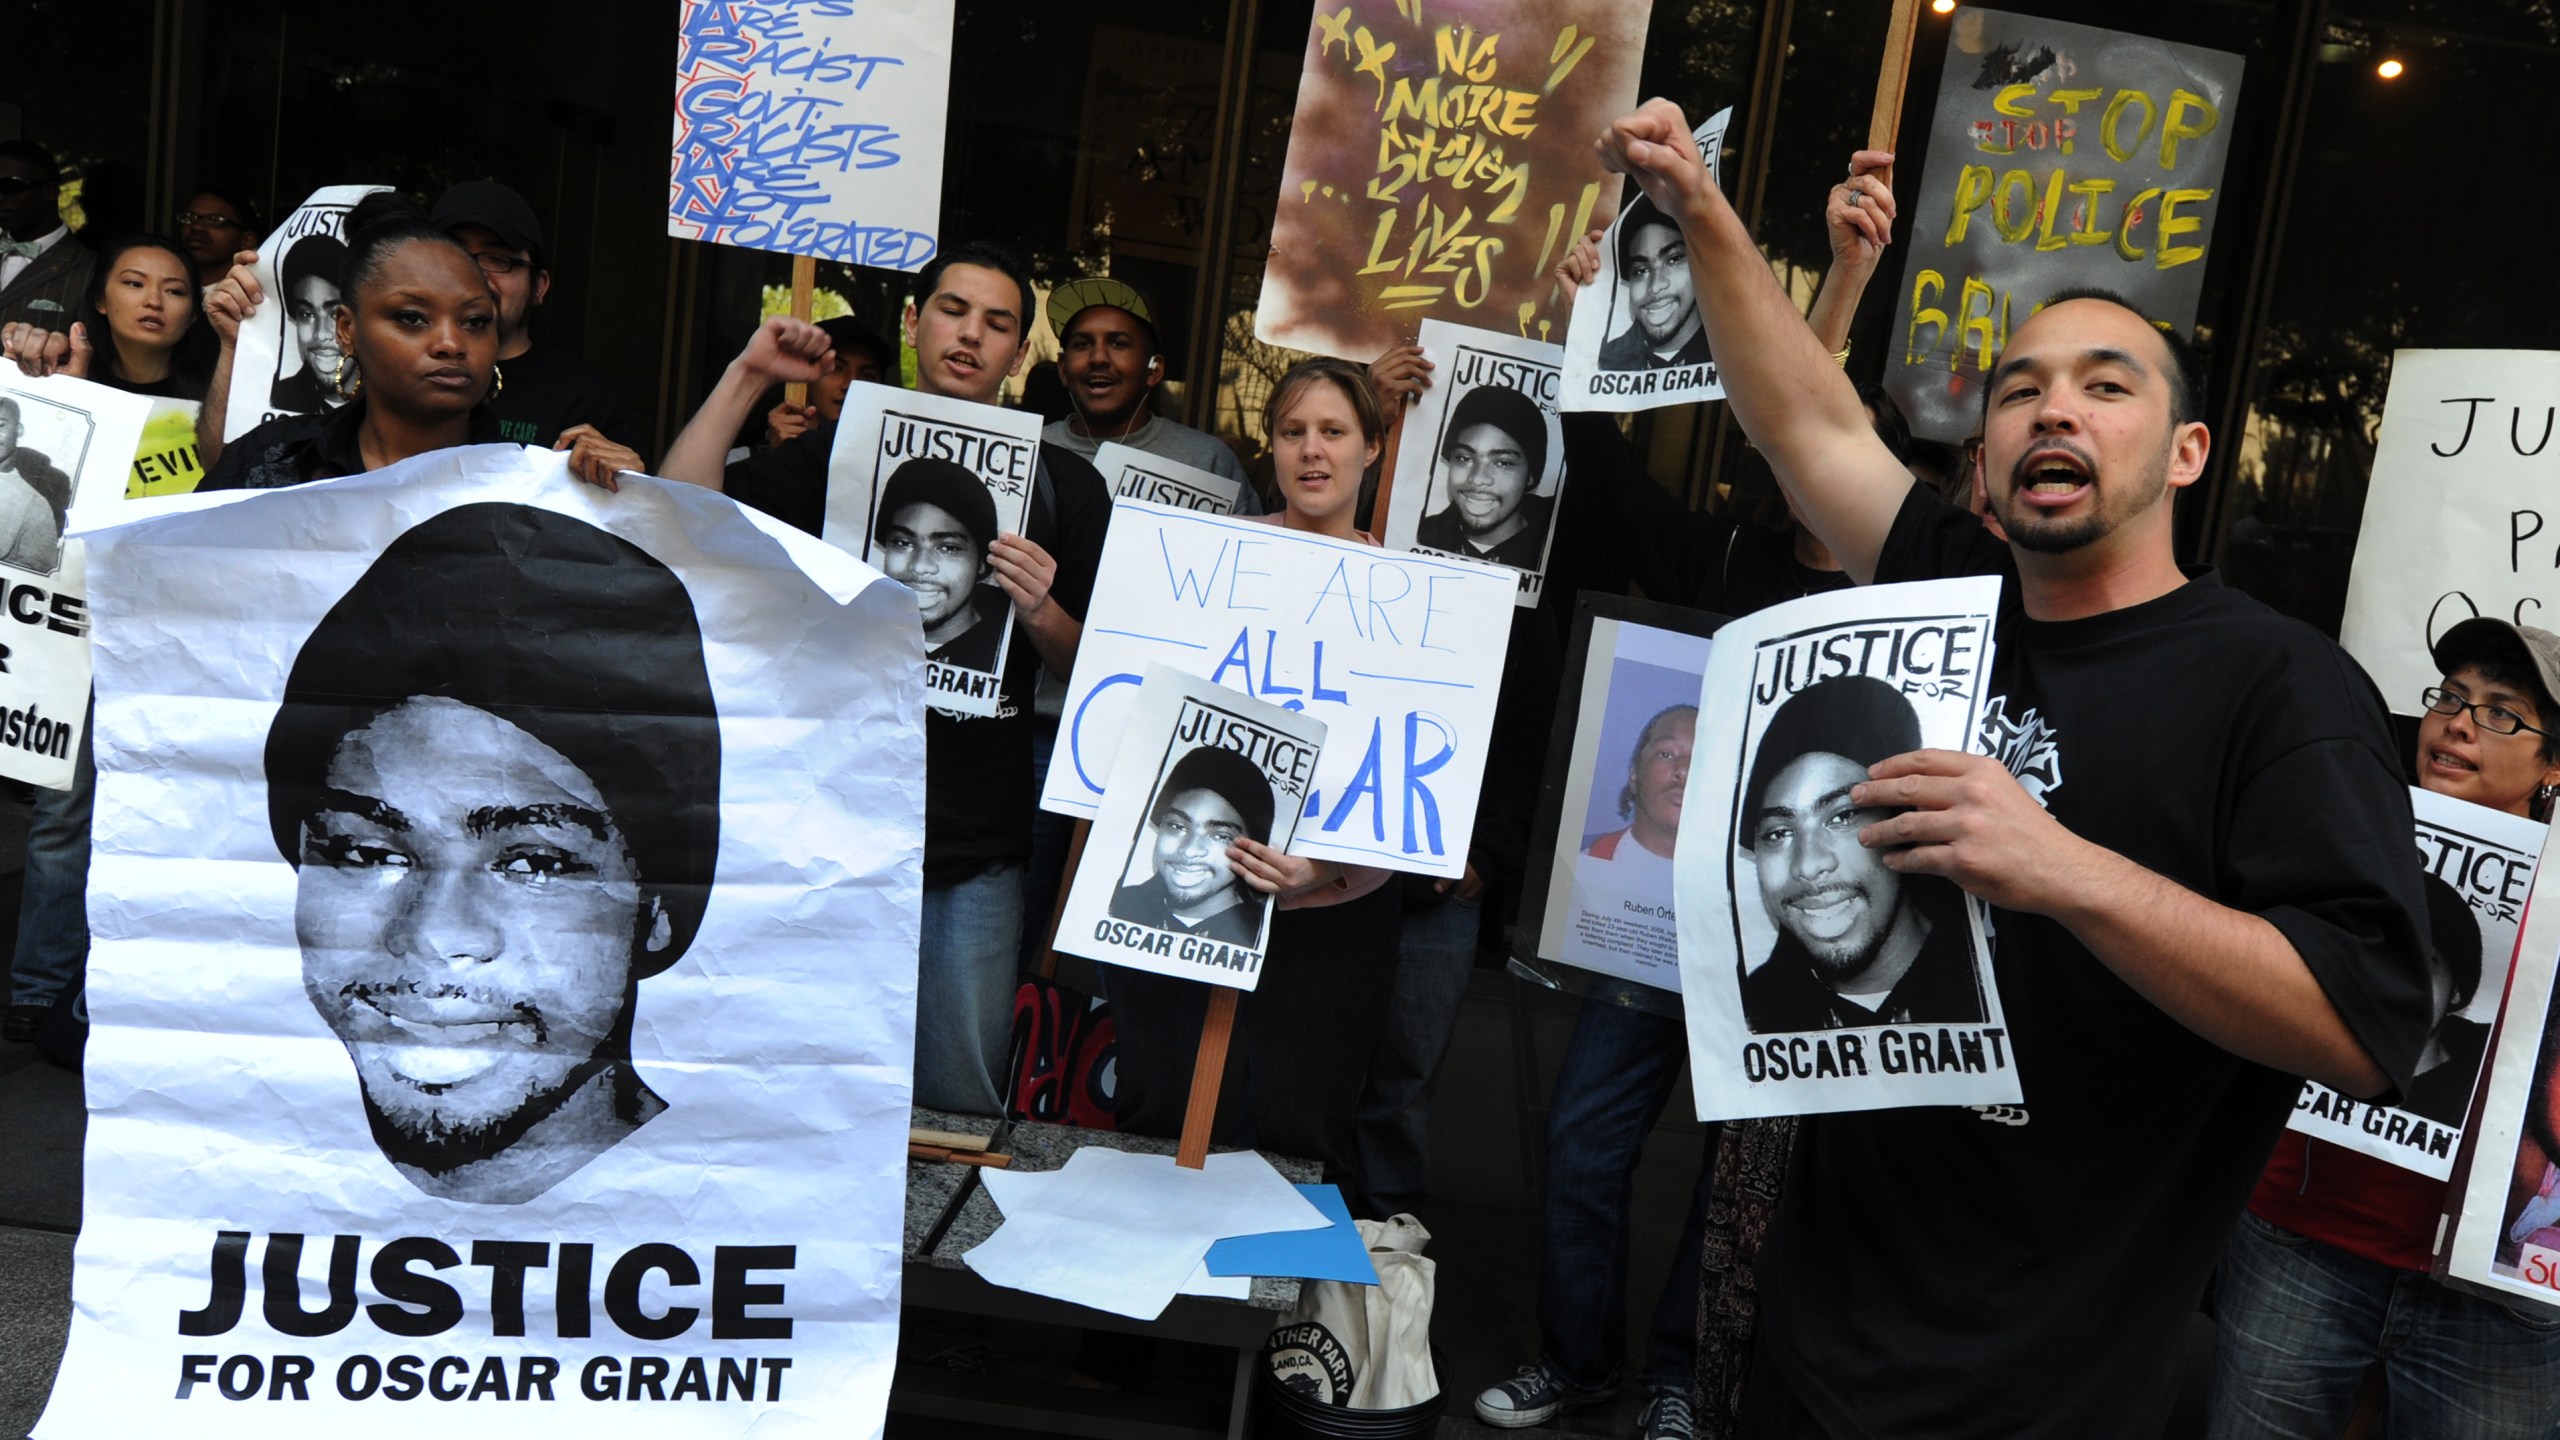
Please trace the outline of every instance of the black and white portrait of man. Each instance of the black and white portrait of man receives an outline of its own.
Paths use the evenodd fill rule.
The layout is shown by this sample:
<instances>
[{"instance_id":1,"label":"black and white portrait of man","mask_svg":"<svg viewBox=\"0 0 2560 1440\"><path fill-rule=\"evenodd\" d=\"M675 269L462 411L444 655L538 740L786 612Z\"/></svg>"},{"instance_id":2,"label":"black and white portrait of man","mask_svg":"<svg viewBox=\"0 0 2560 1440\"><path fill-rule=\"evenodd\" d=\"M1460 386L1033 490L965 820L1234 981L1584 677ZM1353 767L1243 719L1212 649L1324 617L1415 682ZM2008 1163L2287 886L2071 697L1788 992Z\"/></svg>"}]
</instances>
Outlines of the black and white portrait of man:
<instances>
[{"instance_id":1,"label":"black and white portrait of man","mask_svg":"<svg viewBox=\"0 0 2560 1440\"><path fill-rule=\"evenodd\" d=\"M0 394L0 564L48 576L59 570L65 517L74 496L74 478L45 452L29 444L27 417L22 402L15 396Z\"/></svg>"},{"instance_id":2,"label":"black and white portrait of man","mask_svg":"<svg viewBox=\"0 0 2560 1440\"><path fill-rule=\"evenodd\" d=\"M279 276L283 305L283 344L277 376L270 390L270 405L278 411L307 414L341 406L350 398L343 387L352 380L338 336L336 313L341 300L341 274L348 252L336 236L316 232L295 241L283 256Z\"/></svg>"},{"instance_id":3,"label":"black and white portrait of man","mask_svg":"<svg viewBox=\"0 0 2560 1440\"><path fill-rule=\"evenodd\" d=\"M1467 391L1454 402L1431 479L1430 502L1439 506L1419 519L1414 537L1419 546L1537 573L1543 565L1554 504L1555 480L1549 475L1550 441L1548 417L1525 393L1501 384L1483 384Z\"/></svg>"},{"instance_id":4,"label":"black and white portrait of man","mask_svg":"<svg viewBox=\"0 0 2560 1440\"><path fill-rule=\"evenodd\" d=\"M450 510L399 535L312 632L297 655L264 748L270 825L275 846L298 873L294 920L307 998L348 1051L377 1146L410 1183L438 1198L511 1205L538 1197L667 1108L633 1066L630 1043L640 982L674 965L693 941L711 891L719 841L721 737L693 602L673 571L633 545L585 522L531 506L482 503Z\"/></svg>"},{"instance_id":5,"label":"black and white portrait of man","mask_svg":"<svg viewBox=\"0 0 2560 1440\"><path fill-rule=\"evenodd\" d=\"M882 571L915 592L930 659L973 671L991 672L996 669L1010 602L993 582L988 550L998 533L998 513L984 480L956 462L922 456L902 462L884 485L874 536L874 557Z\"/></svg>"},{"instance_id":6,"label":"black and white portrait of man","mask_svg":"<svg viewBox=\"0 0 2560 1440\"><path fill-rule=\"evenodd\" d=\"M1234 750L1199 745L1174 762L1159 784L1134 842L1129 871L1138 870L1138 853L1144 853L1153 872L1146 879L1118 886L1108 907L1112 917L1160 930L1258 948L1269 902L1249 887L1228 863L1228 849L1239 837L1269 844L1276 803L1272 786L1255 762Z\"/></svg>"},{"instance_id":7,"label":"black and white portrait of man","mask_svg":"<svg viewBox=\"0 0 2560 1440\"><path fill-rule=\"evenodd\" d=\"M1920 722L1909 701L1887 683L1867 676L1843 676L1816 682L1781 703L1761 737L1737 813L1740 870L1750 871L1777 937L1772 949L1756 966L1746 963L1741 985L1744 1016L1751 1032L1767 1034L1912 1023L1981 1022L1986 1018L1961 891L1942 878L1900 875L1858 840L1859 832L1894 812L1855 804L1849 794L1877 761L1921 748Z\"/></svg>"},{"instance_id":8,"label":"black and white portrait of man","mask_svg":"<svg viewBox=\"0 0 2560 1440\"><path fill-rule=\"evenodd\" d=\"M1711 358L1680 227L1641 195L1622 214L1614 233L1615 282L1631 317L1631 324L1604 342L1595 360L1599 369L1625 371L1706 364Z\"/></svg>"}]
</instances>

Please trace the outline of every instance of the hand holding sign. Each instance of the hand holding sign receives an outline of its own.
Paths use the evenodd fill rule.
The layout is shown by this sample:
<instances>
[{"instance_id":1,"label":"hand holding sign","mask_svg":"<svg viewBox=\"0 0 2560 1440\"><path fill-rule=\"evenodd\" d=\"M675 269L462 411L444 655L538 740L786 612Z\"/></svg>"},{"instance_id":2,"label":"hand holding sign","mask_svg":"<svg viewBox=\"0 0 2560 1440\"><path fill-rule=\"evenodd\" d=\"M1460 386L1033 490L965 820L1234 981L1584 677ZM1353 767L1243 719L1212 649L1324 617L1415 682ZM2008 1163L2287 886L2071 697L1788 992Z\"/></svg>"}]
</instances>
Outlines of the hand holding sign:
<instances>
[{"instance_id":1,"label":"hand holding sign","mask_svg":"<svg viewBox=\"0 0 2560 1440\"><path fill-rule=\"evenodd\" d=\"M1988 756L1943 750L1920 750L1887 758L1869 769L1869 780L1850 791L1851 802L1862 806L1901 807L1901 813L1862 828L1858 842L1881 852L1884 865L1899 872L1941 876L1997 907L2025 913L2048 913L2059 900L2086 891L2085 875L2070 862L2089 844L2073 835L2022 787L2003 762Z\"/></svg>"}]
</instances>

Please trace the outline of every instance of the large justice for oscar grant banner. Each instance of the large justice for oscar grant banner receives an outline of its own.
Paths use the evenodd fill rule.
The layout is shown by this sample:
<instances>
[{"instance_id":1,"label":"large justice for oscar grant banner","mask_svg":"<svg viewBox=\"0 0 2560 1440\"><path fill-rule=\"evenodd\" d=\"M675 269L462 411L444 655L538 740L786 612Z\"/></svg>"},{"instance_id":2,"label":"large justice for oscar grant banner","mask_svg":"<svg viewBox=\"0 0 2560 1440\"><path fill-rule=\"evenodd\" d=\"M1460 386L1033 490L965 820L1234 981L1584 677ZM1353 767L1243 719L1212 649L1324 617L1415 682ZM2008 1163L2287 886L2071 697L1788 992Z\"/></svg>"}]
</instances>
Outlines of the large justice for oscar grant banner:
<instances>
[{"instance_id":1,"label":"large justice for oscar grant banner","mask_svg":"<svg viewBox=\"0 0 2560 1440\"><path fill-rule=\"evenodd\" d=\"M340 1436L421 1418L484 1436L877 1434L894 1361L920 885L923 667L912 597L851 557L692 487L628 478L618 496L571 482L559 456L494 446L441 451L369 475L282 491L174 500L158 516L96 531L98 740L84 1226L76 1250L70 1344L39 1435ZM247 605L239 576L272 577Z\"/></svg>"}]
</instances>

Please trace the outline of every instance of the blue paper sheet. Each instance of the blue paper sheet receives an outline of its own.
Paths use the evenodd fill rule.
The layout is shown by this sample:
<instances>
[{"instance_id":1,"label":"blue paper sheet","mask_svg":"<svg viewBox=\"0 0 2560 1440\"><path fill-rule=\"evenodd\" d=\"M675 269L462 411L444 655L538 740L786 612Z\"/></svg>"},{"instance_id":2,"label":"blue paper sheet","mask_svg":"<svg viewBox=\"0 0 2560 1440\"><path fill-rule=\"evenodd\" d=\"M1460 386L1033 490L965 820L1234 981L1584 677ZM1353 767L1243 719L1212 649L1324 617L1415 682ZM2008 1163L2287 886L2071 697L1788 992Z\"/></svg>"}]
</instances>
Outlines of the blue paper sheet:
<instances>
[{"instance_id":1,"label":"blue paper sheet","mask_svg":"<svg viewBox=\"0 0 2560 1440\"><path fill-rule=\"evenodd\" d=\"M1312 1184L1295 1187L1331 1222L1328 1228L1236 1236L1217 1241L1208 1251L1204 1265L1212 1276L1273 1276L1376 1285L1377 1273L1339 1191L1332 1185Z\"/></svg>"}]
</instances>

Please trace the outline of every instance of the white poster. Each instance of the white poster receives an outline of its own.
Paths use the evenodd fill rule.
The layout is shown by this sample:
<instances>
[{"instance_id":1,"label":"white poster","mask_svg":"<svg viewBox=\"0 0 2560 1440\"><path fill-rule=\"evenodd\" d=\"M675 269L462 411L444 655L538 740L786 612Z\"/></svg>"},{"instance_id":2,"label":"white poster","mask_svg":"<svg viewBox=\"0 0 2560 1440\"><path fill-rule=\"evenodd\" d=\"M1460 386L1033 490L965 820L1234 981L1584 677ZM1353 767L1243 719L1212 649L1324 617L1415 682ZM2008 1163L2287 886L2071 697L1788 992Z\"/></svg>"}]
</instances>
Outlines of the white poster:
<instances>
[{"instance_id":1,"label":"white poster","mask_svg":"<svg viewBox=\"0 0 2560 1440\"><path fill-rule=\"evenodd\" d=\"M2430 655L2432 641L2465 619L2486 616L2547 629L2560 627L2560 504L2550 487L2560 405L2560 351L2402 350L2395 353L2340 632L2341 643L2367 669L2395 713L2418 715L2420 692L2442 678Z\"/></svg>"},{"instance_id":2,"label":"white poster","mask_svg":"<svg viewBox=\"0 0 2560 1440\"><path fill-rule=\"evenodd\" d=\"M936 254L952 58L955 0L900 0L886 4L820 3L741 5L715 0L681 0L675 64L668 235L914 273Z\"/></svg>"},{"instance_id":3,"label":"white poster","mask_svg":"<svg viewBox=\"0 0 2560 1440\"><path fill-rule=\"evenodd\" d=\"M2438 1244L2438 1260L2446 1277L2506 1297L2524 1298L2560 1309L2560 1091L2553 1082L2560 1014L2555 1014L2555 972L2560 970L2560 871L2537 867L2478 1099L2478 1118L2458 1151L2453 1188L2447 1197L2451 1233Z\"/></svg>"},{"instance_id":4,"label":"white poster","mask_svg":"<svg viewBox=\"0 0 2560 1440\"><path fill-rule=\"evenodd\" d=\"M2431 951L2440 958L2439 1021L2420 1057L2416 1080L2397 1108L2357 1100L2307 1080L2288 1128L2440 1180L2449 1179L2505 990L2506 976L2547 829L2546 825L2413 787L2417 850L2426 878Z\"/></svg>"},{"instance_id":5,"label":"white poster","mask_svg":"<svg viewBox=\"0 0 2560 1440\"><path fill-rule=\"evenodd\" d=\"M495 446L438 451L367 475L282 490L170 501L160 514L96 532L99 784L92 872L85 1200L69 1347L38 1435L256 1437L413 1429L428 1411L479 1436L878 1434L896 1348L922 839L921 651L907 595L849 558L695 487L627 477L618 496L572 482L559 455Z\"/></svg>"},{"instance_id":6,"label":"white poster","mask_svg":"<svg viewBox=\"0 0 2560 1440\"><path fill-rule=\"evenodd\" d=\"M1510 625L1512 572L1484 564L1405 554L1247 519L1208 516L1136 500L1116 501L1065 704L1060 746L1040 804L1059 814L1094 817L1148 663L1155 661L1324 721L1328 734L1293 852L1316 858L1456 878L1464 872Z\"/></svg>"},{"instance_id":7,"label":"white poster","mask_svg":"<svg viewBox=\"0 0 2560 1440\"><path fill-rule=\"evenodd\" d=\"M994 576L987 549L999 533L1020 533L1037 472L1040 420L1037 414L867 383L849 387L830 457L823 537L909 587L918 606L927 645L926 691L931 706L966 715L993 716L1002 700L1002 678L1014 628L1014 607Z\"/></svg>"},{"instance_id":8,"label":"white poster","mask_svg":"<svg viewBox=\"0 0 2560 1440\"><path fill-rule=\"evenodd\" d=\"M0 776L59 789L70 786L87 711L91 669L89 596L85 544L65 531L112 516L122 499L153 401L65 375L29 379L11 366L0 372L0 591L5 591L6 624L0 624Z\"/></svg>"},{"instance_id":9,"label":"white poster","mask_svg":"<svg viewBox=\"0 0 2560 1440\"><path fill-rule=\"evenodd\" d=\"M1383 538L1390 548L1501 564L1518 573L1517 605L1533 608L1539 601L1567 464L1557 405L1562 359L1561 347L1426 318L1420 326L1420 345L1438 373L1407 416Z\"/></svg>"},{"instance_id":10,"label":"white poster","mask_svg":"<svg viewBox=\"0 0 2560 1440\"><path fill-rule=\"evenodd\" d=\"M1673 878L1711 641L1708 637L1594 614L1579 676L1579 703L1568 741L1570 747L1536 930L1537 956L1677 993L1681 984Z\"/></svg>"},{"instance_id":11,"label":"white poster","mask_svg":"<svg viewBox=\"0 0 2560 1440\"><path fill-rule=\"evenodd\" d=\"M1724 393L1709 346L1679 225L1640 193L1634 193L1608 228L1600 244L1599 269L1592 282L1577 290L1565 340L1560 408L1570 411L1633 411L1719 399ZM1720 155L1732 112L1728 106L1693 131L1711 185L1717 183Z\"/></svg>"},{"instance_id":12,"label":"white poster","mask_svg":"<svg viewBox=\"0 0 2560 1440\"><path fill-rule=\"evenodd\" d=\"M365 196L388 187L361 184L322 187L301 204L260 245L254 272L265 298L258 311L240 326L223 435L226 443L264 422L286 415L315 413L345 405L353 379L350 358L340 349L335 319L346 252L343 237L346 214Z\"/></svg>"},{"instance_id":13,"label":"white poster","mask_svg":"<svg viewBox=\"0 0 2560 1440\"><path fill-rule=\"evenodd\" d=\"M1894 872L1857 835L1896 812L1850 800L1874 763L1919 749L1972 750L1990 666L1999 581L1989 577L1864 587L1792 601L1728 623L1718 632L1702 689L1700 734L1684 814L1698 820L1674 865L1682 979L1699 1118L1724 1119L1922 1106L2019 1102L2019 1084L1977 905L1949 880Z\"/></svg>"},{"instance_id":14,"label":"white poster","mask_svg":"<svg viewBox=\"0 0 2560 1440\"><path fill-rule=\"evenodd\" d=\"M1139 499L1172 507L1222 515L1236 513L1245 482L1192 466L1114 441L1100 444L1092 461L1115 499Z\"/></svg>"},{"instance_id":15,"label":"white poster","mask_svg":"<svg viewBox=\"0 0 2560 1440\"><path fill-rule=\"evenodd\" d=\"M1149 664L1139 687L1057 929L1058 949L1146 971L1243 989L1254 989L1267 940L1273 897L1251 887L1229 866L1228 849L1240 837L1287 852L1313 779L1327 727L1320 720L1229 690L1163 664Z\"/></svg>"}]
</instances>

